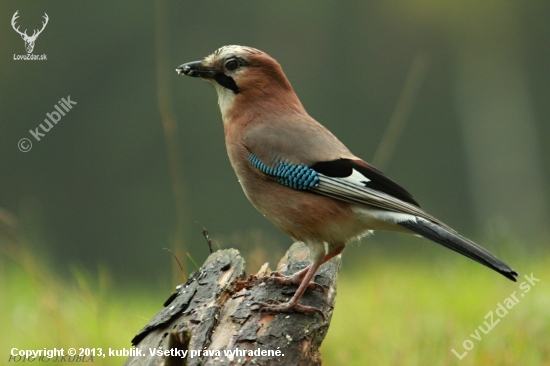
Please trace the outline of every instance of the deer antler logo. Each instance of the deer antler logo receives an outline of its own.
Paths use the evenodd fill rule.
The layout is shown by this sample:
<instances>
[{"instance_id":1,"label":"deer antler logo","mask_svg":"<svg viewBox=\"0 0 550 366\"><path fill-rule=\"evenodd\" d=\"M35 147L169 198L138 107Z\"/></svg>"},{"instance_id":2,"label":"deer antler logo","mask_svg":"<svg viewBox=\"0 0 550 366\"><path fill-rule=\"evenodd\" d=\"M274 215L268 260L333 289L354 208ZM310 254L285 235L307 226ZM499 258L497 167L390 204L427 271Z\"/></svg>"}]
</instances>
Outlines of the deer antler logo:
<instances>
[{"instance_id":1,"label":"deer antler logo","mask_svg":"<svg viewBox=\"0 0 550 366\"><path fill-rule=\"evenodd\" d=\"M24 32L19 31L19 25L16 29L16 20L19 16L17 10L13 16L11 23L13 28L16 32L20 34L25 43L25 47L28 54L32 53L35 45L35 42L39 34L43 31L47 24L49 19L48 14L47 16L46 12L44 16L45 22L41 23L43 24L42 29L38 30L34 30L33 34L29 37L26 32L27 30L26 28Z\"/></svg>"}]
</instances>

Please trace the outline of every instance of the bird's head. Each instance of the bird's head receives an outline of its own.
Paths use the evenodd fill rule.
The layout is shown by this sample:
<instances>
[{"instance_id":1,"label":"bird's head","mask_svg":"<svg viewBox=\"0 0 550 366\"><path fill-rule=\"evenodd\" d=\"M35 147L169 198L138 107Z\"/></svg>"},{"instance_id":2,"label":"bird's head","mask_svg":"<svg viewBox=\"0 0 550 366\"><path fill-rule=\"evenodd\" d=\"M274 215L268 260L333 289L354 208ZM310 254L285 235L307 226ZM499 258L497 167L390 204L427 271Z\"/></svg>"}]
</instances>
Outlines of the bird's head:
<instances>
[{"instance_id":1,"label":"bird's head","mask_svg":"<svg viewBox=\"0 0 550 366\"><path fill-rule=\"evenodd\" d=\"M272 58L264 52L250 47L232 45L222 47L200 61L191 62L180 65L176 70L179 74L200 78L213 84L218 94L218 101L224 120L231 111L235 112L236 106L241 110L262 106L268 108L285 105L290 108L295 107L303 109L280 65Z\"/></svg>"}]
</instances>

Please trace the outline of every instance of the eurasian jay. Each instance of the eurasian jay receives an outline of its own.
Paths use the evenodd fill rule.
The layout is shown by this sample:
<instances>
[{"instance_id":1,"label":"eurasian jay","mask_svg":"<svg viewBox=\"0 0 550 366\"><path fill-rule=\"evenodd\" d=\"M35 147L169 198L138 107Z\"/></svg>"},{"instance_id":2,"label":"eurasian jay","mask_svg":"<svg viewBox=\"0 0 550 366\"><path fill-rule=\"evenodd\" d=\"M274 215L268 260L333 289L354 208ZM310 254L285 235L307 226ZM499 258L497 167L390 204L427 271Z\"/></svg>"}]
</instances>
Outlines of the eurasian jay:
<instances>
[{"instance_id":1,"label":"eurasian jay","mask_svg":"<svg viewBox=\"0 0 550 366\"><path fill-rule=\"evenodd\" d=\"M374 230L395 231L423 236L482 264L515 281L518 273L482 247L463 237L436 218L423 211L409 193L379 170L354 155L328 130L307 114L279 64L264 52L253 48L233 45L222 47L202 60L183 64L176 69L177 73L200 78L213 84L217 92L224 128L226 147L231 164L246 195L252 204L276 226L295 240L305 243L309 250L311 265L291 276L286 277L276 273L270 280L287 285L295 284L299 287L289 302L259 303L261 310L272 312L288 312L317 313L315 308L299 304L300 299L308 286L317 287L311 280L320 265L342 252L348 242L367 235Z\"/></svg>"}]
</instances>

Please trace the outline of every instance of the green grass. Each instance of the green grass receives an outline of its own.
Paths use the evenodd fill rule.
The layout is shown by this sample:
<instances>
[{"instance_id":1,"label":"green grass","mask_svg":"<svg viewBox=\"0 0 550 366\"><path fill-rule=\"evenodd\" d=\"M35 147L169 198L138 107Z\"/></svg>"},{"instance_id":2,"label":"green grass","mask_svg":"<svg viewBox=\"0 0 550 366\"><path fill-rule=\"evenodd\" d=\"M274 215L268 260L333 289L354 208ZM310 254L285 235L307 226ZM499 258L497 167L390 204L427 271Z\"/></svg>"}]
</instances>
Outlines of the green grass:
<instances>
[{"instance_id":1,"label":"green grass","mask_svg":"<svg viewBox=\"0 0 550 366\"><path fill-rule=\"evenodd\" d=\"M361 269L356 267L351 271L343 270L338 281L338 296L331 327L322 347L323 361L327 365L550 365L550 257L546 255L531 259L514 257L511 261L523 276L532 274L540 280L526 294L519 286L526 278L522 276L516 284L472 261L462 258L443 255L431 261L425 257L399 258L389 261L378 262L371 260ZM519 301L501 319L495 314L496 306L514 293ZM486 334L478 330L481 340L472 339L471 334L479 338L475 331L480 326L487 330L484 320L491 324L490 318L484 318L492 310L496 325ZM451 352L452 348L461 356L466 350L462 344L469 339L474 346L461 360Z\"/></svg>"},{"instance_id":2,"label":"green grass","mask_svg":"<svg viewBox=\"0 0 550 366\"><path fill-rule=\"evenodd\" d=\"M512 264L524 275L532 273L541 280L522 298L519 283L514 283L471 261L455 256L443 254L430 259L423 255L387 259L388 255L378 254L366 260L352 262L358 248L349 248L344 255L344 268L338 280L338 298L330 329L322 347L323 365L550 365L550 255L515 257ZM11 348L38 349L60 347L116 349L127 348L132 337L161 307L168 294L150 288L115 289L106 270L101 268L95 278L80 270L73 270L70 278L61 278L26 251L19 251L16 256L0 257L0 321L2 333L0 340L0 363L7 363ZM519 301L488 334L479 333L482 338L479 342L469 336L485 321L484 316L515 291ZM95 358L95 365L121 365L124 357ZM461 361L450 351L454 348L459 354L464 353L463 341L471 339L474 347Z\"/></svg>"},{"instance_id":3,"label":"green grass","mask_svg":"<svg viewBox=\"0 0 550 366\"><path fill-rule=\"evenodd\" d=\"M110 277L106 269L100 268L97 276L93 277L82 270L72 269L70 278L61 278L26 251L20 251L14 260L0 257L0 321L2 333L0 337L0 364L7 364L11 348L38 350L58 348L102 348L105 353L109 348L116 349L129 348L132 337L162 308L162 304L169 294L163 293L150 288L115 289L110 282ZM107 357L103 359L96 357L93 364L100 365L122 365L126 357ZM92 363L82 363L88 365Z\"/></svg>"}]
</instances>

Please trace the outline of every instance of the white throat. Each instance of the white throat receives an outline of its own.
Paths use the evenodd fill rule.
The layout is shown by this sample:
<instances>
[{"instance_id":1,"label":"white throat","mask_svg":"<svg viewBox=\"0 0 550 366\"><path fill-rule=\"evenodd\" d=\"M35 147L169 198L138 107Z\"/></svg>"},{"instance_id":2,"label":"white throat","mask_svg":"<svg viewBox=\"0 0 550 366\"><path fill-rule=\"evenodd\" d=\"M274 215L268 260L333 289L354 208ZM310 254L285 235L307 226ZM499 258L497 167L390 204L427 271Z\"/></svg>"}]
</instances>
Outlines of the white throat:
<instances>
[{"instance_id":1,"label":"white throat","mask_svg":"<svg viewBox=\"0 0 550 366\"><path fill-rule=\"evenodd\" d=\"M222 116L225 125L226 122L226 117L227 113L232 106L235 98L234 92L216 83L214 83L215 88L218 95L218 103Z\"/></svg>"}]
</instances>

